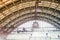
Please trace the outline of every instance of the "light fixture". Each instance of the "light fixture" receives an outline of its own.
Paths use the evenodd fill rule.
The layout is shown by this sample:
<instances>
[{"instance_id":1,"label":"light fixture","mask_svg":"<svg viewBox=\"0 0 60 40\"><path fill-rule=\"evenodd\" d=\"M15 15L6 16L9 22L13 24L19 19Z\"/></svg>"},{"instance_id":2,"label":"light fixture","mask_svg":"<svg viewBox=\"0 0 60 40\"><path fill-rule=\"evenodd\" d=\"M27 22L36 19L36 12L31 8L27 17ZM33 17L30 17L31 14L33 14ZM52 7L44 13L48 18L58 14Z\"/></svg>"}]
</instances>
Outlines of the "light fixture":
<instances>
[{"instance_id":1,"label":"light fixture","mask_svg":"<svg viewBox=\"0 0 60 40\"><path fill-rule=\"evenodd\" d=\"M37 21L33 22L33 28L39 28L39 25Z\"/></svg>"},{"instance_id":2,"label":"light fixture","mask_svg":"<svg viewBox=\"0 0 60 40\"><path fill-rule=\"evenodd\" d=\"M38 0L36 0L35 5L35 18L34 16L35 22L33 22L33 28L39 28L39 25L37 21L36 22L37 18L37 10L38 4Z\"/></svg>"}]
</instances>

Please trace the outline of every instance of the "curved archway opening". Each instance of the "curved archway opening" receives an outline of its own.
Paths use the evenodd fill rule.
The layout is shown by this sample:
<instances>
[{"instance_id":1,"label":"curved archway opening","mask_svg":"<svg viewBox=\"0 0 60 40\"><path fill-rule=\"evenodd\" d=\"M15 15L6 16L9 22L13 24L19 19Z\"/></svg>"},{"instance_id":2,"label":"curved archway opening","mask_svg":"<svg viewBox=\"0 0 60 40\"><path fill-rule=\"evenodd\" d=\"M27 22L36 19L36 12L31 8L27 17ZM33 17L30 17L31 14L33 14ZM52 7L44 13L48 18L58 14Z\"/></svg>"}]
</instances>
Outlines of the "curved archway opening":
<instances>
[{"instance_id":1,"label":"curved archway opening","mask_svg":"<svg viewBox=\"0 0 60 40\"><path fill-rule=\"evenodd\" d=\"M40 40L41 39L41 40L46 40L51 38L51 39L56 39L56 40L59 39L58 35L60 35L60 34L59 34L60 32L58 31L59 29L55 27L53 25L47 22L44 21L40 21L40 20L32 20L32 21L28 21L28 22L23 23L23 24L18 26L18 28L15 29L11 32L11 34L9 34L7 37L8 40L12 40L13 39L13 40L38 40L39 39ZM38 28L35 27L34 29L34 24L36 22L38 23L38 26L37 26ZM36 23L35 26L36 26ZM53 35L55 35L53 36ZM57 38L57 39L56 38Z\"/></svg>"},{"instance_id":2,"label":"curved archway opening","mask_svg":"<svg viewBox=\"0 0 60 40\"><path fill-rule=\"evenodd\" d=\"M50 27L54 25L48 23L44 21L36 20L38 22L40 28L41 27ZM35 20L31 20L33 21L29 21L19 26L20 27L32 27L32 26L35 21Z\"/></svg>"},{"instance_id":3,"label":"curved archway opening","mask_svg":"<svg viewBox=\"0 0 60 40\"><path fill-rule=\"evenodd\" d=\"M38 12L44 12L42 13L43 15L40 14L40 15L37 14L39 17L42 17L43 19L45 18L45 19L49 19L47 21L49 20L49 22L51 21L53 27L53 24L54 24L59 27L58 28L60 28L59 24L60 25L60 21L59 20L60 20L60 16L59 16L60 15L59 12L58 13L56 12L58 10L60 11L60 6L59 3L55 3L55 0L47 1L47 0L45 0L43 1L43 0L39 0L39 1L37 0L36 2L35 0L31 0L30 2L29 0L26 0L26 2L22 0L22 2L19 2L17 1L18 3L15 2L14 1L11 7L8 6L11 5L10 3L9 5L4 5L4 8L2 8L0 12L2 13L0 14L1 16L0 16L0 20L1 22L0 22L0 25L2 27L1 30L3 31L1 33L5 34L6 31L6 34L10 33L12 31L12 29L14 29L15 27L14 27L15 25L14 24L17 23L19 20L18 20L18 17L21 17L22 16L22 19L20 18L20 20L23 20L31 16L31 15L30 16L24 17L22 15L25 15L27 13L27 10L25 8L27 8L28 9L29 6L29 9L34 6L35 9L35 6L38 7L38 6L42 6L42 10L38 11ZM59 40L59 37L60 37L59 35L59 32L60 30L57 29L56 27L54 27L55 29L53 31L51 31L51 33L50 33L50 28L46 31L46 29L44 29L45 28L45 23L42 22L44 24L44 26L43 25L39 25L40 23L39 22L34 22L31 24L32 25L31 28L30 27L31 31L28 30L28 29L26 29L27 27L23 27L22 30L16 30L16 32L15 33L18 33L19 36L18 37L22 38L20 37L21 35L20 35L20 31L21 33L24 33L22 34L22 37L24 37L25 39L28 38L28 40L35 40L35 39L37 40L37 39L39 39L39 38L43 40L45 40L45 38L48 38L49 39L51 38L53 40L53 39ZM26 10L26 13L24 12L21 13L21 10L20 13L16 14L14 12L16 12L17 13L17 10L19 12L18 10L20 10L23 9L23 11ZM30 11L32 12L32 13L35 12L36 10L32 10L32 11L31 10L30 11L28 11L28 13L30 13ZM50 8L55 9L53 11L52 10L47 12L47 10L50 10ZM29 33L30 34L30 36L28 36L27 35L25 36L26 33ZM24 39L20 39L18 38L18 39L14 39L14 40L24 40ZM44 10L45 7L48 7L47 10ZM42 26L44 27L43 30L41 29ZM16 22L15 20L17 19L18 21ZM13 23L13 19L15 22ZM34 28L38 26L38 28ZM51 17L49 16L51 14ZM56 31L57 33L54 32ZM44 13L46 13L46 15ZM12 15L11 17L10 15ZM32 15L33 17L34 15ZM7 25L9 25L8 27ZM18 27L17 25L16 27ZM57 32L57 30L59 31ZM31 32L31 34L29 32ZM51 37L50 35L52 35ZM46 26L47 26L49 23ZM14 36L17 37L17 36ZM35 5L35 4L37 4ZM46 4L48 4L46 5ZM6 9L8 9L6 10ZM17 9L15 10L15 9ZM21 15L20 14L21 13ZM2 15L4 15L2 16ZM2 21L2 20L4 20ZM51 26L49 25L49 26ZM39 26L41 26L39 27ZM2 29L2 28L4 28ZM51 34L51 33L53 33ZM23 34L25 34L23 35ZM58 34L56 35L56 34ZM53 35L55 35L53 36ZM18 4L18 5L17 4ZM10 11L11 10L11 11ZM20 21L21 22L21 21ZM53 22L53 23L52 23ZM4 25L3 25L4 24ZM38 26L39 25L39 26ZM19 26L20 27L20 26ZM35 27L34 27L35 26ZM48 28L48 27L47 27ZM18 28L17 28L18 29ZM51 29L52 30L52 29ZM55 30L56 29L56 30ZM11 30L11 31L10 30ZM38 31L37 30L38 30ZM42 30L42 31L41 30ZM37 31L37 32L36 31ZM38 34L38 35L37 34ZM8 35L9 36L9 35ZM36 36L37 35L37 36ZM25 37L24 36L25 36ZM43 37L42 36L43 36ZM12 37L13 38L13 37ZM42 38L41 37L42 37ZM47 39L46 40L47 40Z\"/></svg>"}]
</instances>

